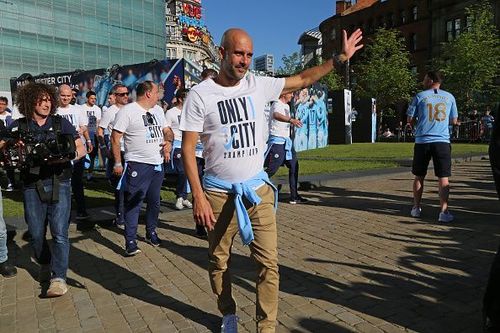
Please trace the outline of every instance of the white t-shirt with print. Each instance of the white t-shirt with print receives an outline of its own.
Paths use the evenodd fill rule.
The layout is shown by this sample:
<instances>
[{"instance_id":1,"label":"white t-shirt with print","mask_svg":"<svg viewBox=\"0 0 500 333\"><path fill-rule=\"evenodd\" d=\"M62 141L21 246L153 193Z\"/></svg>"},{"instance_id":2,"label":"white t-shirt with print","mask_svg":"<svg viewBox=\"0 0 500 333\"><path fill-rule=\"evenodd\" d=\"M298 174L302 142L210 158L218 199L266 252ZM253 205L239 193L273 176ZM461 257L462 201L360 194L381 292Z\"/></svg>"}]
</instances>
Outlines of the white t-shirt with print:
<instances>
[{"instance_id":1,"label":"white t-shirt with print","mask_svg":"<svg viewBox=\"0 0 500 333\"><path fill-rule=\"evenodd\" d=\"M81 112L80 106L70 104L66 107L58 107L56 111L56 114L68 120L75 128L78 132L80 126L87 126L87 120L85 114Z\"/></svg>"},{"instance_id":2,"label":"white t-shirt with print","mask_svg":"<svg viewBox=\"0 0 500 333\"><path fill-rule=\"evenodd\" d=\"M265 119L264 108L267 103L273 100L277 100L283 89L285 82L285 78L257 77L249 72L236 86L230 87L220 86L210 79L204 81L192 88L186 99L181 117L180 130L199 132L204 149L203 154L206 163L205 170L206 174L232 183L246 181L262 171L268 130L268 124Z\"/></svg>"},{"instance_id":3,"label":"white t-shirt with print","mask_svg":"<svg viewBox=\"0 0 500 333\"><path fill-rule=\"evenodd\" d=\"M166 122L166 126L170 127L172 130L174 135L174 139L180 141L182 141L182 133L179 128L180 119L182 110L177 107L174 107L170 109L165 113Z\"/></svg>"},{"instance_id":4,"label":"white t-shirt with print","mask_svg":"<svg viewBox=\"0 0 500 333\"><path fill-rule=\"evenodd\" d=\"M162 110L155 108L147 110L141 107L138 103L134 102L123 106L117 114L113 125L113 129L123 133L125 150L125 161L130 161L156 165L163 163L164 158L162 144L164 140L163 129L165 126L165 118Z\"/></svg>"},{"instance_id":5,"label":"white t-shirt with print","mask_svg":"<svg viewBox=\"0 0 500 333\"><path fill-rule=\"evenodd\" d=\"M120 109L115 105L112 105L105 110L107 111L103 111L101 119L99 123L99 127L104 129L104 133L110 135L111 135L116 115ZM124 151L124 145L123 136L120 140L120 147L121 151Z\"/></svg>"},{"instance_id":6,"label":"white t-shirt with print","mask_svg":"<svg viewBox=\"0 0 500 333\"><path fill-rule=\"evenodd\" d=\"M89 106L85 103L86 104L81 105L81 107L85 114L87 118L87 121L88 125L87 125L89 133L92 135L96 134L97 130L97 123L100 121L102 113L100 108L97 105Z\"/></svg>"},{"instance_id":7,"label":"white t-shirt with print","mask_svg":"<svg viewBox=\"0 0 500 333\"><path fill-rule=\"evenodd\" d=\"M105 129L109 130L109 132L111 132L113 128L113 123L116 115L119 110L119 108L115 105L111 105L111 106L106 109L106 110L102 112L102 116L100 121L99 123L99 127Z\"/></svg>"},{"instance_id":8,"label":"white t-shirt with print","mask_svg":"<svg viewBox=\"0 0 500 333\"><path fill-rule=\"evenodd\" d=\"M75 128L78 132L82 126L87 126L87 119L84 113L81 111L80 106L70 104L66 107L57 107L56 114L68 120ZM85 139L83 135L80 135L81 140L85 145Z\"/></svg>"},{"instance_id":9,"label":"white t-shirt with print","mask_svg":"<svg viewBox=\"0 0 500 333\"><path fill-rule=\"evenodd\" d=\"M285 138L290 137L290 123L280 121L274 118L274 113L278 113L287 116L285 117L290 117L290 108L288 104L284 103L280 100L273 102L271 107L270 116L272 117L270 134L274 136L283 137Z\"/></svg>"}]
</instances>

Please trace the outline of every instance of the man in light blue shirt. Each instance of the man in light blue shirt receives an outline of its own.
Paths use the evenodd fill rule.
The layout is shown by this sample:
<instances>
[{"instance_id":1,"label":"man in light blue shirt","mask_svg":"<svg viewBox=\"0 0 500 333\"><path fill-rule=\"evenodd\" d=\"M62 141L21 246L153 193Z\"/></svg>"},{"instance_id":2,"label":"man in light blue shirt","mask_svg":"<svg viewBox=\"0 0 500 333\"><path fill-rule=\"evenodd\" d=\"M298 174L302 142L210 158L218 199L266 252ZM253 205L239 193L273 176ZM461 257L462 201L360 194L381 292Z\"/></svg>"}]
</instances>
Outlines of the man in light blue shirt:
<instances>
[{"instance_id":1,"label":"man in light blue shirt","mask_svg":"<svg viewBox=\"0 0 500 333\"><path fill-rule=\"evenodd\" d=\"M458 124L458 113L454 96L446 91L440 90L442 80L439 71L429 71L422 82L426 89L415 96L407 111L407 121L411 126L415 125L415 142L412 172L415 176L413 185L414 205L411 211L411 217L420 217L421 213L420 201L422 197L424 180L431 157L433 161L435 175L439 178L440 213L438 218L438 222L452 222L454 217L448 210L449 184L448 178L451 174L451 148L449 131L448 127L450 123L454 125Z\"/></svg>"}]
</instances>

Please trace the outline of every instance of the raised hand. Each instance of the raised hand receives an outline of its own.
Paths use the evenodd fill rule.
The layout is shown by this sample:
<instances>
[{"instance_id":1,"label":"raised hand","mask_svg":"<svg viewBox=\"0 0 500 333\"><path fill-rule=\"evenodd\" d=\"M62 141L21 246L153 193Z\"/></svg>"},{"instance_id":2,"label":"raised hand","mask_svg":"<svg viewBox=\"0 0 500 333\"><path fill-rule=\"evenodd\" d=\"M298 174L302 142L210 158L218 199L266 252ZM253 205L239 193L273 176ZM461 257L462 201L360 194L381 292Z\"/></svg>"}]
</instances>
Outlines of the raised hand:
<instances>
[{"instance_id":1,"label":"raised hand","mask_svg":"<svg viewBox=\"0 0 500 333\"><path fill-rule=\"evenodd\" d=\"M342 30L343 35L342 54L346 56L348 60L349 59L353 56L356 51L360 49L365 45L362 44L358 45L358 44L362 39L363 38L361 29L358 28L357 30L352 33L348 38L346 30Z\"/></svg>"}]
</instances>

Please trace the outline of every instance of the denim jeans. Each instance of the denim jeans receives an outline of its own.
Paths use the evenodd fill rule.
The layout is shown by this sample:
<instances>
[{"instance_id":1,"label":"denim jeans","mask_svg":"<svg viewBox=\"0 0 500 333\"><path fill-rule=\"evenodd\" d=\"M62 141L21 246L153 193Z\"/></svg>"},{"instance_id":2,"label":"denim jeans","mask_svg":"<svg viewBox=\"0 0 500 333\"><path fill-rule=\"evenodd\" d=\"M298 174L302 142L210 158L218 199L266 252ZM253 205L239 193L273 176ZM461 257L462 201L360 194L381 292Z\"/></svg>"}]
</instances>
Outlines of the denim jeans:
<instances>
[{"instance_id":1,"label":"denim jeans","mask_svg":"<svg viewBox=\"0 0 500 333\"><path fill-rule=\"evenodd\" d=\"M173 160L174 170L177 175L176 190L175 189L176 198L180 198L187 199L187 181L188 183L187 177L185 173L183 164L181 156L181 148L176 148L173 153Z\"/></svg>"},{"instance_id":2,"label":"denim jeans","mask_svg":"<svg viewBox=\"0 0 500 333\"><path fill-rule=\"evenodd\" d=\"M5 221L3 217L3 200L1 190L0 188L0 263L2 263L6 262L8 258L7 239L7 234L6 225Z\"/></svg>"},{"instance_id":3,"label":"denim jeans","mask_svg":"<svg viewBox=\"0 0 500 333\"><path fill-rule=\"evenodd\" d=\"M69 251L70 246L69 242L68 233L71 204L71 184L70 180L65 180L59 182L59 201L56 203L47 203L41 201L37 189L33 186L25 187L23 191L25 219L32 237L31 242L34 252L35 258L41 265L50 264L52 274L52 278L66 279L66 275L68 267ZM42 181L46 192L52 192L52 179ZM52 237L52 251L49 247L46 237L47 225L50 229Z\"/></svg>"}]
</instances>

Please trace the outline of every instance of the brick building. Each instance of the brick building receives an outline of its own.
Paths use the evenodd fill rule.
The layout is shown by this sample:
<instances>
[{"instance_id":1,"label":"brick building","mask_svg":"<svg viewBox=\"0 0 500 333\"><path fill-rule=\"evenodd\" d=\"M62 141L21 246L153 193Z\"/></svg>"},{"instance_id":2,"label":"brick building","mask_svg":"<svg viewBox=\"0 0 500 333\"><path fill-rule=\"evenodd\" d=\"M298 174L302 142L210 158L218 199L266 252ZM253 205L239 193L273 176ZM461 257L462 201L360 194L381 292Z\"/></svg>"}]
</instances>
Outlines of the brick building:
<instances>
[{"instance_id":1,"label":"brick building","mask_svg":"<svg viewBox=\"0 0 500 333\"><path fill-rule=\"evenodd\" d=\"M441 43L454 39L467 27L467 20L465 12L465 8L478 2L474 0L358 0L354 5L348 0L337 0L336 5L336 14L322 22L319 28L322 34L323 46L323 57L328 58L334 50L340 50L342 41L342 29L346 29L350 33L359 27L363 29L364 36L369 38L375 32L378 27L394 28L400 30L406 41L407 48L410 52L412 69L422 78L432 58L439 55ZM495 8L495 20L497 27L500 27L499 21L500 15L500 1L493 1Z\"/></svg>"}]
</instances>

